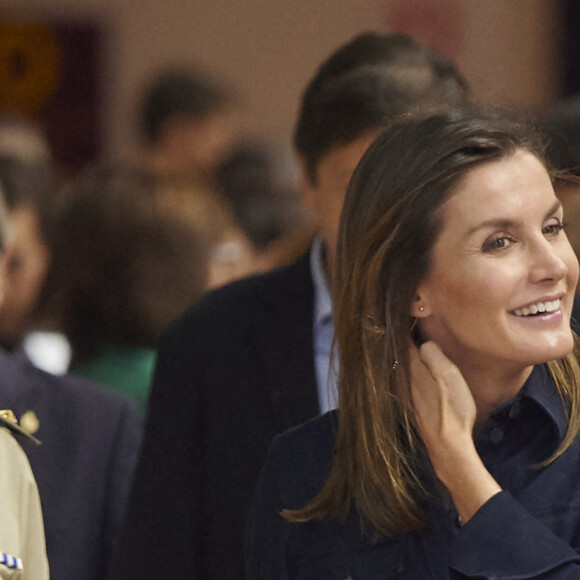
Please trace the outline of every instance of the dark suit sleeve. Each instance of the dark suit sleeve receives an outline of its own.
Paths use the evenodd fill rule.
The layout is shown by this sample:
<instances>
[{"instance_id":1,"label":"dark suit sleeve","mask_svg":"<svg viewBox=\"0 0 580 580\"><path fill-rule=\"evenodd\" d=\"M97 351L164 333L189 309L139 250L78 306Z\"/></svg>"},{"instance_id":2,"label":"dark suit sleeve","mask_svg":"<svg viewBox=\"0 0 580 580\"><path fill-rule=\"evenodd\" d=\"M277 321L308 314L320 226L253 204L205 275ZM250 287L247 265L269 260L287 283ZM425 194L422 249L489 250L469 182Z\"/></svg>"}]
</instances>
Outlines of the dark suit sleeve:
<instances>
[{"instance_id":1,"label":"dark suit sleeve","mask_svg":"<svg viewBox=\"0 0 580 580\"><path fill-rule=\"evenodd\" d=\"M108 497L105 503L107 512L103 515L106 519L104 537L103 554L110 555L115 553L117 549L134 471L142 432L142 419L137 407L132 400L126 400L120 410L113 427L115 444L111 452L109 478L106 492ZM113 578L113 558L107 557L105 561L105 578Z\"/></svg>"},{"instance_id":2,"label":"dark suit sleeve","mask_svg":"<svg viewBox=\"0 0 580 580\"><path fill-rule=\"evenodd\" d=\"M275 438L273 442L259 480L248 516L245 534L245 550L246 576L254 580L285 580L289 577L287 567L287 549L290 542L290 535L291 524L279 514L282 508L277 481L278 477L277 443L279 438Z\"/></svg>"},{"instance_id":3,"label":"dark suit sleeve","mask_svg":"<svg viewBox=\"0 0 580 580\"><path fill-rule=\"evenodd\" d=\"M282 430L312 417L318 412L312 353L312 286L307 255L294 265L282 270L243 280L210 292L173 325L160 348L148 407L142 451L139 459L122 542L118 577L123 580L157 578L239 580L243 575L243 530L250 501L272 437Z\"/></svg>"},{"instance_id":4,"label":"dark suit sleeve","mask_svg":"<svg viewBox=\"0 0 580 580\"><path fill-rule=\"evenodd\" d=\"M557 536L528 512L506 492L500 492L490 499L459 532L453 546L450 560L451 578L456 579L472 578L513 579L576 580L580 579L580 556L578 552Z\"/></svg>"},{"instance_id":5,"label":"dark suit sleeve","mask_svg":"<svg viewBox=\"0 0 580 580\"><path fill-rule=\"evenodd\" d=\"M203 415L202 410L203 387L201 379L196 373L203 350L203 340L196 340L200 335L187 331L193 321L183 320L169 331L160 349L147 411L145 431L126 518L126 523L121 543L116 577L123 580L156 578L198 578L195 568L203 540L198 522L201 521L199 499L203 465L201 440Z\"/></svg>"}]
</instances>

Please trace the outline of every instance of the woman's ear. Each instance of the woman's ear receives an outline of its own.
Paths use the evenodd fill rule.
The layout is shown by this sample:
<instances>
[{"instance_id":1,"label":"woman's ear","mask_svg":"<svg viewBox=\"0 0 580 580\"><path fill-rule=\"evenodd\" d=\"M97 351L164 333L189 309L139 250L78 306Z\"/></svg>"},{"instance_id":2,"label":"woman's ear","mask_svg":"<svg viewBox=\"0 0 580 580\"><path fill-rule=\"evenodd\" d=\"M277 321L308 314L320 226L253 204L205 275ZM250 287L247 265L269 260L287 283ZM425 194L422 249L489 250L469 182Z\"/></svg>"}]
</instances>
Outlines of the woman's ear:
<instances>
[{"instance_id":1,"label":"woman's ear","mask_svg":"<svg viewBox=\"0 0 580 580\"><path fill-rule=\"evenodd\" d=\"M418 294L414 299L411 305L410 314L413 317L418 319L427 317L432 313L428 305L428 301Z\"/></svg>"}]
</instances>

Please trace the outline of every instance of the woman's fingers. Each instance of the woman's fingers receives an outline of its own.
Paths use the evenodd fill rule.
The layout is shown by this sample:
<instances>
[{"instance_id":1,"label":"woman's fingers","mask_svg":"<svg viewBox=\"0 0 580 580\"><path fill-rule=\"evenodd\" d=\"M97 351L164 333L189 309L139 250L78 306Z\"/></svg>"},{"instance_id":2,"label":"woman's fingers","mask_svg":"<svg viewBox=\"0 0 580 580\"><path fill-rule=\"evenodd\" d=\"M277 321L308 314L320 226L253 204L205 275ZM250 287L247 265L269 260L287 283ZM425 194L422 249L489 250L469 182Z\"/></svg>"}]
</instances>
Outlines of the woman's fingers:
<instances>
[{"instance_id":1,"label":"woman's fingers","mask_svg":"<svg viewBox=\"0 0 580 580\"><path fill-rule=\"evenodd\" d=\"M434 470L440 480L447 488L463 521L467 522L488 499L501 490L499 486L484 466L476 450L472 437L472 432L476 414L476 406L470 390L460 371L445 355L435 342L425 342L418 350L413 344L410 351L411 365L411 396L416 424L427 449Z\"/></svg>"},{"instance_id":2,"label":"woman's fingers","mask_svg":"<svg viewBox=\"0 0 580 580\"><path fill-rule=\"evenodd\" d=\"M459 370L445 355L436 343L431 341L424 343L418 350L413 344L410 348L411 368L411 395L416 421L422 436L427 444L433 439L442 437L446 438L466 434L471 435L476 413L475 404L469 388Z\"/></svg>"}]
</instances>

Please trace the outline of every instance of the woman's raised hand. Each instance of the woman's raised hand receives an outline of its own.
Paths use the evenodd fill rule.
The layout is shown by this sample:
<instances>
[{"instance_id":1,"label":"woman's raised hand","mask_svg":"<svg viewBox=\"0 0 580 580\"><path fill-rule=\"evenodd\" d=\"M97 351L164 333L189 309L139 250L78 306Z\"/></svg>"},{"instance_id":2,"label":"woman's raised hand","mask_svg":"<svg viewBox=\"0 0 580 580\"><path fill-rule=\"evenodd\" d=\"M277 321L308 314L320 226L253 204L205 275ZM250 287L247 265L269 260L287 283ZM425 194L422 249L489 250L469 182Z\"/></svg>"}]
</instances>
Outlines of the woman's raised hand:
<instances>
[{"instance_id":1,"label":"woman's raised hand","mask_svg":"<svg viewBox=\"0 0 580 580\"><path fill-rule=\"evenodd\" d=\"M429 340L418 349L413 343L410 347L411 373L411 398L415 423L427 449L435 473L448 490L463 521L468 521L481 506L501 489L484 466L476 450L472 435L477 413L476 405L470 390L459 369L448 359L435 342Z\"/></svg>"},{"instance_id":2,"label":"woman's raised hand","mask_svg":"<svg viewBox=\"0 0 580 580\"><path fill-rule=\"evenodd\" d=\"M435 452L440 448L455 445L465 447L466 443L472 442L472 433L477 411L472 394L460 371L445 355L435 341L424 342L420 349L411 343L411 395L415 420L421 436L430 453Z\"/></svg>"}]
</instances>

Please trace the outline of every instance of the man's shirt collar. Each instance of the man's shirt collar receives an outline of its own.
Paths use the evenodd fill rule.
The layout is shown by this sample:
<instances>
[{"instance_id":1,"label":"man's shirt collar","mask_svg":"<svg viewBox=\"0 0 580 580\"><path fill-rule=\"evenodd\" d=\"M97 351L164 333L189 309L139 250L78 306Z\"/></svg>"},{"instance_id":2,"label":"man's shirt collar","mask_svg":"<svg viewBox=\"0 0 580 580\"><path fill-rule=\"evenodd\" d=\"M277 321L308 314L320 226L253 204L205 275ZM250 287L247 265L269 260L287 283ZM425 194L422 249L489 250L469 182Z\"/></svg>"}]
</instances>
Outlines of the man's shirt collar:
<instances>
[{"instance_id":1,"label":"man's shirt collar","mask_svg":"<svg viewBox=\"0 0 580 580\"><path fill-rule=\"evenodd\" d=\"M310 266L314 288L314 313L313 321L315 330L330 321L332 317L332 303L331 296L325 272L324 261L325 248L323 239L319 234L313 241L310 257Z\"/></svg>"}]
</instances>

